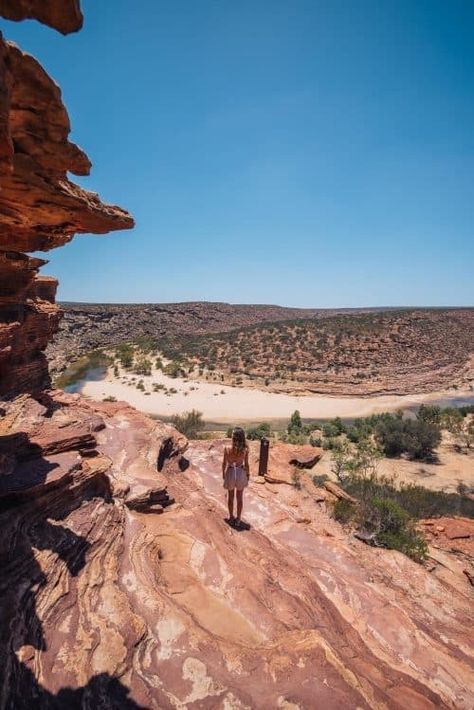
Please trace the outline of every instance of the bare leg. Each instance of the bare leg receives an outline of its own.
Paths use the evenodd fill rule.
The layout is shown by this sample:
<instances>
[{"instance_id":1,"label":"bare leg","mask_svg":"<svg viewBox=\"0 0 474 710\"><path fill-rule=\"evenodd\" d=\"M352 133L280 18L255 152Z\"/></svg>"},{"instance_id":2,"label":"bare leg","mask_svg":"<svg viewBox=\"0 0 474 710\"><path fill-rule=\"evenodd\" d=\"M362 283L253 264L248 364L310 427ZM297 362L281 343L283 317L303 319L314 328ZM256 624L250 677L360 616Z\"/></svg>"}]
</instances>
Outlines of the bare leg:
<instances>
[{"instance_id":1,"label":"bare leg","mask_svg":"<svg viewBox=\"0 0 474 710\"><path fill-rule=\"evenodd\" d=\"M237 521L240 522L241 518L243 503L243 490L237 490Z\"/></svg>"},{"instance_id":2,"label":"bare leg","mask_svg":"<svg viewBox=\"0 0 474 710\"><path fill-rule=\"evenodd\" d=\"M233 512L234 504L234 490L228 490L228 508L230 520L234 518Z\"/></svg>"}]
</instances>

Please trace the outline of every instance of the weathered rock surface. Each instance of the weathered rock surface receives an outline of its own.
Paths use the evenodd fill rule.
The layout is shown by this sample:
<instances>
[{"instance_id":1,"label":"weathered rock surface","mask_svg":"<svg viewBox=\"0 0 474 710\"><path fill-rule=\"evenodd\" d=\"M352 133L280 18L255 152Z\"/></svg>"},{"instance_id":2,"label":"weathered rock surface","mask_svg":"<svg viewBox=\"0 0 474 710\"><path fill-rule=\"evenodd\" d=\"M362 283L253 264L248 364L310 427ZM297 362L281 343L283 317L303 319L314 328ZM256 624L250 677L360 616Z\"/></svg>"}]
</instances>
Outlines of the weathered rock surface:
<instances>
[{"instance_id":1,"label":"weathered rock surface","mask_svg":"<svg viewBox=\"0 0 474 710\"><path fill-rule=\"evenodd\" d=\"M120 208L102 204L97 195L82 189L69 180L67 174L88 175L91 164L82 150L68 140L70 129L69 119L58 87L33 57L0 38L0 378L0 396L9 397L22 392L38 392L48 385L49 379L44 350L58 328L61 312L54 302L56 283L54 279L38 276L38 269L46 262L28 257L23 252L48 250L70 241L75 233L101 233L133 226L133 218ZM78 2L4 2L0 3L0 14L17 19L33 15L64 32L79 28L81 20Z\"/></svg>"},{"instance_id":2,"label":"weathered rock surface","mask_svg":"<svg viewBox=\"0 0 474 710\"><path fill-rule=\"evenodd\" d=\"M312 469L321 458L323 454L322 449L308 445L287 445L277 444L270 447L268 469L265 479L271 483L285 483L293 486L299 475L299 470L304 469Z\"/></svg>"},{"instance_id":3,"label":"weathered rock surface","mask_svg":"<svg viewBox=\"0 0 474 710\"><path fill-rule=\"evenodd\" d=\"M0 710L42 708L180 708L287 708L472 708L474 701L472 587L465 521L443 520L446 546L433 546L428 570L397 553L368 547L349 537L324 509L331 492L318 493L304 468L295 481L293 460L309 466L317 453L275 447L270 463L273 478L293 486L252 481L246 492L245 516L251 528L242 534L227 526L220 465L224 441L189 443L171 427L148 418L122 403L92 403L73 395L42 390L48 379L42 352L60 316L54 303L55 281L37 276L42 262L20 252L63 245L77 231L105 231L131 225L131 217L68 182L66 170L82 174L90 167L82 151L67 141L69 127L57 88L33 60L0 39L0 244L4 248L0 260L0 397L0 452ZM0 11L12 17L34 16L64 31L76 28L80 20L77 2L9 0L0 3ZM252 470L256 470L257 445L252 444ZM36 393L14 398L15 391Z\"/></svg>"},{"instance_id":4,"label":"weathered rock surface","mask_svg":"<svg viewBox=\"0 0 474 710\"><path fill-rule=\"evenodd\" d=\"M1 0L0 5L0 15L8 19L17 21L31 18L36 19L45 24L65 34L79 30L82 26L83 21L83 17L80 9L79 0Z\"/></svg>"},{"instance_id":5,"label":"weathered rock surface","mask_svg":"<svg viewBox=\"0 0 474 710\"><path fill-rule=\"evenodd\" d=\"M8 505L0 504L2 575L0 585L3 612L0 616L2 708L61 707L200 708L471 708L474 701L472 614L473 589L456 558L444 549L442 562L431 561L431 572L398 553L370 548L347 535L316 499L310 471L302 471L298 487L251 483L245 494L245 516L251 530L239 533L227 525L220 464L225 441L188 443L167 426L147 418L126 405L86 402L77 396L56 393L41 403L23 397L7 405L3 435L18 436L21 421L51 448L51 428L56 427L59 449L67 438L62 429L70 430L76 448L49 456L35 455L25 446L17 448L23 481L32 481L19 497L14 485ZM127 503L166 493L177 502L158 517L130 509ZM157 452L170 435L178 454L165 463L162 474L156 471ZM95 456L84 455L77 432L88 435L86 421L94 421ZM178 458L184 451L191 464L185 472L179 471ZM37 464L55 465L39 483ZM281 454L279 467L293 469ZM15 481L11 469L0 476ZM252 444L253 462L259 446ZM42 422L49 435L41 436Z\"/></svg>"}]
</instances>

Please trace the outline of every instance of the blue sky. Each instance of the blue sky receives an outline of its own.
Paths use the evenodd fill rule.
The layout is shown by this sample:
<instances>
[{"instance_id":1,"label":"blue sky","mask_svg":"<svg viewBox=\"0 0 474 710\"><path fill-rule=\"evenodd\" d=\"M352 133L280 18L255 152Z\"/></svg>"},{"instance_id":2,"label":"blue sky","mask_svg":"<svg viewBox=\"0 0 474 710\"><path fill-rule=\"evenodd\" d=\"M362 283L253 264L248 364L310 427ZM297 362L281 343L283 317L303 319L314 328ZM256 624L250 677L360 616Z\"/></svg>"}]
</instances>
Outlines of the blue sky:
<instances>
[{"instance_id":1,"label":"blue sky","mask_svg":"<svg viewBox=\"0 0 474 710\"><path fill-rule=\"evenodd\" d=\"M61 86L72 124L72 137L91 156L93 171L81 184L134 213L136 230L101 236L77 236L72 244L49 253L45 272L60 277L59 299L104 302L150 302L204 300L324 307L378 305L474 305L474 41L474 2L465 0L142 0L81 0L86 22L81 33L64 37L36 23L1 23L4 35L37 57Z\"/></svg>"}]
</instances>

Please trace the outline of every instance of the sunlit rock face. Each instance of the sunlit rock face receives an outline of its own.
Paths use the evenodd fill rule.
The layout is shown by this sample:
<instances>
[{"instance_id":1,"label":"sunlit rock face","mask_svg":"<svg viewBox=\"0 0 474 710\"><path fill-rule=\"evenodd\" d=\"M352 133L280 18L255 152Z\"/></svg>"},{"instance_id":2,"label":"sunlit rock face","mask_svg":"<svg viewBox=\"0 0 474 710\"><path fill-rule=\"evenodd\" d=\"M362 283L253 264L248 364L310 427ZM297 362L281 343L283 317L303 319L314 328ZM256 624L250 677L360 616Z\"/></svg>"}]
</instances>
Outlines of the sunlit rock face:
<instances>
[{"instance_id":1,"label":"sunlit rock face","mask_svg":"<svg viewBox=\"0 0 474 710\"><path fill-rule=\"evenodd\" d=\"M0 365L0 396L9 397L22 392L40 391L50 383L43 349L57 330L61 312L54 303L55 285L54 280L38 277L41 260L25 258L24 252L45 251L64 245L77 233L103 233L133 227L133 220L128 213L117 207L103 204L97 195L81 188L69 180L67 172L83 176L89 174L91 164L84 152L68 140L70 125L67 112L62 102L60 89L35 59L4 39L0 39ZM9 18L36 17L65 33L79 28L82 22L78 2L1 2L0 13Z\"/></svg>"},{"instance_id":2,"label":"sunlit rock face","mask_svg":"<svg viewBox=\"0 0 474 710\"><path fill-rule=\"evenodd\" d=\"M54 302L56 281L37 274L44 262L24 252L54 248L69 241L76 231L104 232L133 225L130 216L69 182L66 170L84 174L90 167L82 151L67 141L69 127L58 89L33 60L2 40L0 44L0 376L0 662L0 710L30 710L38 708L233 710L278 708L292 710L365 708L470 709L474 706L472 611L474 536L472 521L445 521L431 533L437 544L425 568L398 553L370 547L351 537L331 516L332 489L318 490L311 479L323 451L304 447L274 446L266 476L253 476L246 492L244 515L249 528L241 532L227 525L220 464L226 441L189 442L172 428L145 416L123 403L95 403L57 391L43 391L49 380L42 352L57 327L59 311ZM80 20L77 2L0 2L0 11L11 17L35 16L63 30L76 29ZM258 445L251 442L251 473L257 473Z\"/></svg>"}]
</instances>

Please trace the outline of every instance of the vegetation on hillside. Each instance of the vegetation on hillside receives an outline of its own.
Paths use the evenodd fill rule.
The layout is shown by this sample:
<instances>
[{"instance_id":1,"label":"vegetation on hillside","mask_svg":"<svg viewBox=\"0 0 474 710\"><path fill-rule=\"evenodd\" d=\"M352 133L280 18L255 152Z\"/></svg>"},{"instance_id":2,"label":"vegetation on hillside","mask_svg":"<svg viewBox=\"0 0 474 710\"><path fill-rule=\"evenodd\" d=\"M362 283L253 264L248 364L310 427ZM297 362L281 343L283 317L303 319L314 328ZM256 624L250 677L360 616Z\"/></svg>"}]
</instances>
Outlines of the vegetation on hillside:
<instances>
[{"instance_id":1,"label":"vegetation on hillside","mask_svg":"<svg viewBox=\"0 0 474 710\"><path fill-rule=\"evenodd\" d=\"M415 418L406 418L400 413L392 414L386 413L356 420L350 425L345 425L339 418L325 423L320 428L324 446L331 449L333 472L342 488L358 502L337 499L333 511L334 517L342 523L355 525L363 539L373 544L401 551L420 563L427 555L427 547L422 534L415 528L418 519L446 515L459 515L474 518L474 503L470 487L460 484L457 494L431 490L412 483L397 483L395 478L378 474L378 463L385 456L437 461L436 448L440 442L442 430L453 432L471 432L474 410L473 406L456 409L433 406L421 406ZM318 476L313 477L315 485L322 485L324 481ZM463 444L466 449L473 443L464 439ZM455 438L452 445L459 446Z\"/></svg>"},{"instance_id":2,"label":"vegetation on hillside","mask_svg":"<svg viewBox=\"0 0 474 710\"><path fill-rule=\"evenodd\" d=\"M99 368L107 368L111 363L110 357L100 350L94 350L72 363L54 380L54 386L60 389L64 389L76 383L87 376L90 371Z\"/></svg>"},{"instance_id":3,"label":"vegetation on hillside","mask_svg":"<svg viewBox=\"0 0 474 710\"><path fill-rule=\"evenodd\" d=\"M279 322L255 325L225 333L190 336L184 335L160 340L159 347L167 359L186 363L194 374L203 374L212 380L221 380L235 385L253 381L259 386L285 389L285 385L293 384L302 389L324 392L339 391L346 393L391 391L400 393L426 390L432 386L457 386L456 378L460 376L473 349L474 337L474 309L458 310L406 310Z\"/></svg>"}]
</instances>

